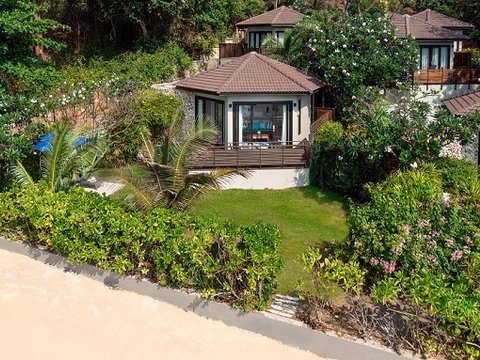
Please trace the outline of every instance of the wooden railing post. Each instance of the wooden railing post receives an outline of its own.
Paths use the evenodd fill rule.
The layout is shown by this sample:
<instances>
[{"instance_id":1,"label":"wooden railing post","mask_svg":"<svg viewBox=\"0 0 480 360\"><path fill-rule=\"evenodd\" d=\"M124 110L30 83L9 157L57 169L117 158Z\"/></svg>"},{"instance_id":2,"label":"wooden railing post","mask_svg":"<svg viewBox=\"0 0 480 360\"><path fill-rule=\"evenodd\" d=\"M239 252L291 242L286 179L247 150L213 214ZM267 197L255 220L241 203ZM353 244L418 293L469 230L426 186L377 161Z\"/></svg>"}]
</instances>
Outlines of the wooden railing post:
<instances>
[{"instance_id":1,"label":"wooden railing post","mask_svg":"<svg viewBox=\"0 0 480 360\"><path fill-rule=\"evenodd\" d=\"M239 166L239 144L237 147L236 156L237 154L236 161L236 167L238 170Z\"/></svg>"},{"instance_id":2,"label":"wooden railing post","mask_svg":"<svg viewBox=\"0 0 480 360\"><path fill-rule=\"evenodd\" d=\"M282 145L282 168L284 168L284 161L285 163L284 155L285 145Z\"/></svg>"}]
</instances>

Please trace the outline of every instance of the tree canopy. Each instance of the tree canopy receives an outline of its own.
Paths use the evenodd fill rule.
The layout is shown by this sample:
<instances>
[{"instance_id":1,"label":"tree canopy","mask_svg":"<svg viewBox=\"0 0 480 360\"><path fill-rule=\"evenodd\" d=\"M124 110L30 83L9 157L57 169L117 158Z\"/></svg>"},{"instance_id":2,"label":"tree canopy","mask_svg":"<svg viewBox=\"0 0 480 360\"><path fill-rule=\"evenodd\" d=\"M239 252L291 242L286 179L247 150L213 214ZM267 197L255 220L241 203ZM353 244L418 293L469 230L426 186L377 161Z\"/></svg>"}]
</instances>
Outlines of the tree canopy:
<instances>
[{"instance_id":1,"label":"tree canopy","mask_svg":"<svg viewBox=\"0 0 480 360\"><path fill-rule=\"evenodd\" d=\"M394 27L390 20L380 15L366 13L354 15L350 15L340 11L309 12L294 28L286 42L286 58L291 64L323 79L333 90L337 98L343 97L352 98L359 87L375 85L380 86L404 79L408 72L412 71L417 67L418 55L417 46L413 38L400 39L396 37Z\"/></svg>"}]
</instances>

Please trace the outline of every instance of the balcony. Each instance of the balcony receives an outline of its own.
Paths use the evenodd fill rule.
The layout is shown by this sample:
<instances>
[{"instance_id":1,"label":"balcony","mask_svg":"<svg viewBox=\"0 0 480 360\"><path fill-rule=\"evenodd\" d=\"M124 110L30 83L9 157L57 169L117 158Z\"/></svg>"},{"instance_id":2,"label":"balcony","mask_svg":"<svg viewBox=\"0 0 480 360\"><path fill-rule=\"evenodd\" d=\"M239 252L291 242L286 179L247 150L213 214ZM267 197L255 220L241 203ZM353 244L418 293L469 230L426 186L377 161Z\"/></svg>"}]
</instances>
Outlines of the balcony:
<instances>
[{"instance_id":1,"label":"balcony","mask_svg":"<svg viewBox=\"0 0 480 360\"><path fill-rule=\"evenodd\" d=\"M308 167L309 143L305 141L297 142L280 143L259 141L250 143L232 143L225 145L214 145L196 159L193 168L198 169L232 168L241 169L280 168L303 168Z\"/></svg>"},{"instance_id":2,"label":"balcony","mask_svg":"<svg viewBox=\"0 0 480 360\"><path fill-rule=\"evenodd\" d=\"M480 68L469 68L465 69L420 69L414 72L413 77L413 81L424 85L452 85L469 84L467 85L476 84L480 84Z\"/></svg>"},{"instance_id":3,"label":"balcony","mask_svg":"<svg viewBox=\"0 0 480 360\"><path fill-rule=\"evenodd\" d=\"M219 46L219 57L220 59L240 57L250 52L254 51L258 53L266 56L270 56L279 50L276 48L268 48L264 47L256 48L249 48L246 44L240 43L220 43Z\"/></svg>"}]
</instances>

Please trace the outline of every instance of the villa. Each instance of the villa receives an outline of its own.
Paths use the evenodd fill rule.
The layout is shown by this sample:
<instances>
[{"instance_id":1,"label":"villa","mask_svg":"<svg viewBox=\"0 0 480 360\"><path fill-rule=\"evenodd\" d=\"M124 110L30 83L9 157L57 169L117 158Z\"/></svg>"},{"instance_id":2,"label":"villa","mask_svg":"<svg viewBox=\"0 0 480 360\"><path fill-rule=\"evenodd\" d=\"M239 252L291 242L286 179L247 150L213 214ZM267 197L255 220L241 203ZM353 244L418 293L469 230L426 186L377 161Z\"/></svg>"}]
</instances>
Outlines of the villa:
<instances>
[{"instance_id":1,"label":"villa","mask_svg":"<svg viewBox=\"0 0 480 360\"><path fill-rule=\"evenodd\" d=\"M292 28L297 21L302 17L302 14L286 6L282 6L275 9L245 20L236 24L238 40L243 40L232 43L223 43L219 45L220 59L236 57L241 56L252 51L268 55L272 49L267 49L262 47L263 42L267 36L273 36L278 40L279 44L283 45L286 30Z\"/></svg>"}]
</instances>

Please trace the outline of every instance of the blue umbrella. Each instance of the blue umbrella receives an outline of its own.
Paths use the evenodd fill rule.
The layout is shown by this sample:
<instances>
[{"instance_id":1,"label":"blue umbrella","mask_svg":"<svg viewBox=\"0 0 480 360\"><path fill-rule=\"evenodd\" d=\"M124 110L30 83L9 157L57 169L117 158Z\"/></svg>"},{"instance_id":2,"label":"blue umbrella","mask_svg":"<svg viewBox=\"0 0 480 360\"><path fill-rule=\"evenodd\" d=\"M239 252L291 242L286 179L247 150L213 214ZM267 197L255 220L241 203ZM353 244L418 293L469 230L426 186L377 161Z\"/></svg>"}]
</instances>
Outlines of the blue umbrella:
<instances>
[{"instance_id":1,"label":"blue umbrella","mask_svg":"<svg viewBox=\"0 0 480 360\"><path fill-rule=\"evenodd\" d=\"M40 137L38 141L34 146L34 150L41 152L46 152L51 151L52 147L52 143L54 135L54 134L55 133L51 132ZM88 142L92 140L84 136L79 136L74 142L72 146L73 150Z\"/></svg>"}]
</instances>

